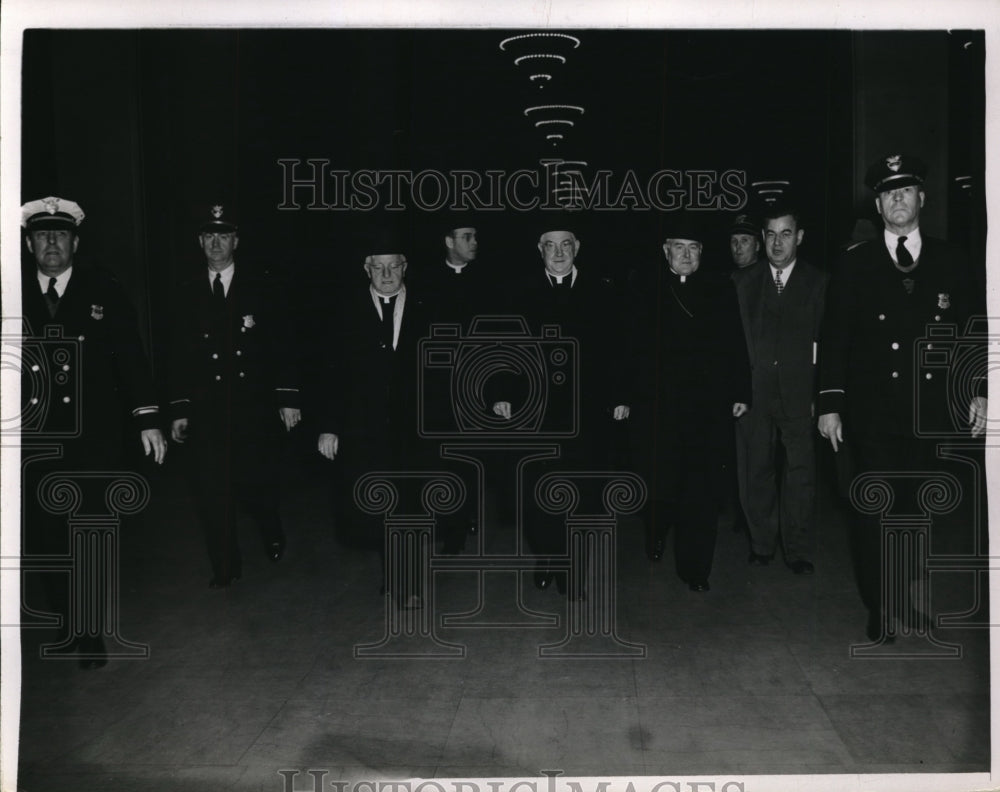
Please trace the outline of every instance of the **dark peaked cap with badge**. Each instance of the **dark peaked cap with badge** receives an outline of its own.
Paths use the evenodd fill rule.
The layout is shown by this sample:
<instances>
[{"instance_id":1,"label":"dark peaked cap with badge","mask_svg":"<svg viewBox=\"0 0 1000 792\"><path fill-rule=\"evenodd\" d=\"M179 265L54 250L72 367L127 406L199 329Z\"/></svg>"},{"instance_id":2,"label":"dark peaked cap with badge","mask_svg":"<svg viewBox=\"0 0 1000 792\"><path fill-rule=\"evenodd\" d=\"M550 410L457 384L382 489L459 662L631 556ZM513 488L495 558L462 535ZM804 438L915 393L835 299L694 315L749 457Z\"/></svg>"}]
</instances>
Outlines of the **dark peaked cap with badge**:
<instances>
[{"instance_id":1,"label":"dark peaked cap with badge","mask_svg":"<svg viewBox=\"0 0 1000 792\"><path fill-rule=\"evenodd\" d=\"M236 233L238 229L235 211L222 204L213 204L207 212L202 208L198 209L199 233Z\"/></svg>"},{"instance_id":2,"label":"dark peaked cap with badge","mask_svg":"<svg viewBox=\"0 0 1000 792\"><path fill-rule=\"evenodd\" d=\"M865 183L869 188L878 193L914 185L923 185L927 170L925 163L916 157L903 154L893 154L880 159L871 165L866 174Z\"/></svg>"},{"instance_id":3,"label":"dark peaked cap with badge","mask_svg":"<svg viewBox=\"0 0 1000 792\"><path fill-rule=\"evenodd\" d=\"M758 237L761 235L761 227L749 214L740 214L735 217L732 225L729 231L730 236L742 234Z\"/></svg>"},{"instance_id":4,"label":"dark peaked cap with badge","mask_svg":"<svg viewBox=\"0 0 1000 792\"><path fill-rule=\"evenodd\" d=\"M50 196L46 198L27 202L22 207L22 225L29 233L36 230L57 229L66 229L75 231L85 217L84 213L79 205L73 201Z\"/></svg>"}]
</instances>

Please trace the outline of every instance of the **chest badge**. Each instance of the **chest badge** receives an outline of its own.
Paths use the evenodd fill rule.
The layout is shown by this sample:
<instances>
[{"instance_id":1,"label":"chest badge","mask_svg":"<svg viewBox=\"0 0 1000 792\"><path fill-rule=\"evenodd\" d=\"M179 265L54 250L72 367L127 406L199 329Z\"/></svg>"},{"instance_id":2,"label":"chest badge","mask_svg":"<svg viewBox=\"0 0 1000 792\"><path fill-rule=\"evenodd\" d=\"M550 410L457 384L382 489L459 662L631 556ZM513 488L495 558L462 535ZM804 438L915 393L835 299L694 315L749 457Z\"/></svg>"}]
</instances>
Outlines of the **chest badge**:
<instances>
[{"instance_id":1,"label":"chest badge","mask_svg":"<svg viewBox=\"0 0 1000 792\"><path fill-rule=\"evenodd\" d=\"M243 327L246 329L250 329L254 327L255 323L254 318L252 314L249 314L242 317L243 321Z\"/></svg>"},{"instance_id":2,"label":"chest badge","mask_svg":"<svg viewBox=\"0 0 1000 792\"><path fill-rule=\"evenodd\" d=\"M93 304L91 307L91 318L95 320L102 320L104 316L104 310L102 305Z\"/></svg>"},{"instance_id":3,"label":"chest badge","mask_svg":"<svg viewBox=\"0 0 1000 792\"><path fill-rule=\"evenodd\" d=\"M950 297L948 293L938 293L938 308L944 310L950 308Z\"/></svg>"}]
</instances>

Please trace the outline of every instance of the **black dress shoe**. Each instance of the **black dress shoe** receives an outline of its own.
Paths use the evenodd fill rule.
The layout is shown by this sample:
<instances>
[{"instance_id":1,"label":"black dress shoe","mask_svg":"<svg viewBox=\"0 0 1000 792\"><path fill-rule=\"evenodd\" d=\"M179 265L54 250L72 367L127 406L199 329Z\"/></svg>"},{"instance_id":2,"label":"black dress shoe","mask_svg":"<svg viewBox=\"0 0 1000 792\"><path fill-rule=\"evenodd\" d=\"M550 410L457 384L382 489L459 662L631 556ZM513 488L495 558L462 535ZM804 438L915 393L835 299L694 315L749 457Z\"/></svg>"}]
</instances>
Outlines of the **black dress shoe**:
<instances>
[{"instance_id":1,"label":"black dress shoe","mask_svg":"<svg viewBox=\"0 0 1000 792\"><path fill-rule=\"evenodd\" d=\"M772 557L771 555L764 555L751 551L748 558L749 565L762 567L764 566L768 566Z\"/></svg>"},{"instance_id":2,"label":"black dress shoe","mask_svg":"<svg viewBox=\"0 0 1000 792\"><path fill-rule=\"evenodd\" d=\"M690 591L699 592L705 592L710 590L710 586L708 580L693 580L688 583Z\"/></svg>"},{"instance_id":3,"label":"black dress shoe","mask_svg":"<svg viewBox=\"0 0 1000 792\"><path fill-rule=\"evenodd\" d=\"M77 649L79 656L79 664L82 669L89 670L100 668L106 666L108 661L106 650L102 636L86 636L81 638L77 645Z\"/></svg>"},{"instance_id":4,"label":"black dress shoe","mask_svg":"<svg viewBox=\"0 0 1000 792\"><path fill-rule=\"evenodd\" d=\"M665 550L665 538L656 538L648 549L648 555L649 559L656 562L661 561Z\"/></svg>"},{"instance_id":5,"label":"black dress shoe","mask_svg":"<svg viewBox=\"0 0 1000 792\"><path fill-rule=\"evenodd\" d=\"M792 572L797 575L812 575L815 571L814 565L809 561L801 559L789 563L789 566Z\"/></svg>"},{"instance_id":6,"label":"black dress shoe","mask_svg":"<svg viewBox=\"0 0 1000 792\"><path fill-rule=\"evenodd\" d=\"M240 575L231 575L227 576L219 575L215 575L209 582L209 589L216 589L227 588L240 579Z\"/></svg>"},{"instance_id":7,"label":"black dress shoe","mask_svg":"<svg viewBox=\"0 0 1000 792\"><path fill-rule=\"evenodd\" d=\"M282 559L285 551L285 541L283 539L268 543L267 550L267 556L271 561L276 563Z\"/></svg>"}]
</instances>

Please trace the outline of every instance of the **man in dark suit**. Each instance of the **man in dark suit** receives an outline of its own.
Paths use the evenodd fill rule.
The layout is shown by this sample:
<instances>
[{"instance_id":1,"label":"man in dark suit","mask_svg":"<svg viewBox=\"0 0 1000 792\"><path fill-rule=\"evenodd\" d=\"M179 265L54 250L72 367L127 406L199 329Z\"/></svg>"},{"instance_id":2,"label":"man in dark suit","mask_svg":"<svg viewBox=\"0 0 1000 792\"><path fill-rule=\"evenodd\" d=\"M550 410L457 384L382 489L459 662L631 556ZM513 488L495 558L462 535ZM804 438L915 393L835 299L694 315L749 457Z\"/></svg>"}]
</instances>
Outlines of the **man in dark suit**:
<instances>
[{"instance_id":1,"label":"man in dark suit","mask_svg":"<svg viewBox=\"0 0 1000 792\"><path fill-rule=\"evenodd\" d=\"M575 224L572 217L561 215L549 220L537 244L543 266L516 280L511 286L507 306L528 319L530 329L537 337L543 325L558 325L560 338L576 339L579 358L579 378L576 384L577 435L560 441L561 452L559 462L546 463L545 468L605 470L610 464L608 447L609 431L613 421L623 421L629 417L630 388L621 370L622 313L614 294L592 271L575 266L581 243L573 229ZM542 556L566 554L566 531L561 519L533 513L526 526L526 537L533 551ZM500 377L492 390L493 412L509 420L517 410L528 406L523 381ZM555 575L544 560L536 569L534 581L538 588L545 589L555 582L560 592L566 592L565 575ZM544 435L554 424L564 424L568 416L550 414L554 405L549 404L539 432ZM583 596L585 591L568 592L572 598Z\"/></svg>"},{"instance_id":2,"label":"man in dark suit","mask_svg":"<svg viewBox=\"0 0 1000 792\"><path fill-rule=\"evenodd\" d=\"M664 251L665 261L633 298L635 322L631 338L640 351L636 361L640 386L631 421L637 432L635 443L650 488L646 517L650 559L661 560L668 528L673 526L676 572L692 591L708 591L717 530L719 472L733 418L744 416L752 397L746 345L734 286L728 272L701 267L703 233L692 217L676 213L669 218Z\"/></svg>"},{"instance_id":3,"label":"man in dark suit","mask_svg":"<svg viewBox=\"0 0 1000 792\"><path fill-rule=\"evenodd\" d=\"M383 528L373 516L362 513L354 504L353 489L358 477L372 471L408 469L419 463L420 444L417 434L417 341L427 333L428 319L425 305L404 283L408 265L403 238L391 231L377 232L367 244L363 267L367 277L363 284L344 293L333 316L334 325L327 347L328 357L315 399L319 429L317 449L324 457L337 463L334 501L336 528L341 540L379 550L385 562ZM399 590L388 592L401 609L422 608L419 569L407 568L385 578L399 582Z\"/></svg>"},{"instance_id":4,"label":"man in dark suit","mask_svg":"<svg viewBox=\"0 0 1000 792\"><path fill-rule=\"evenodd\" d=\"M269 279L235 263L239 239L237 224L222 205L214 205L200 226L198 239L207 267L181 285L176 304L176 317L172 341L169 386L173 441L187 445L186 461L212 568L209 588L226 588L242 576L242 559L238 542L237 507L244 506L260 529L266 556L275 563L284 556L285 538L279 514L279 476L277 462L282 427L289 432L301 419L296 373L291 365L285 323L279 312L280 302Z\"/></svg>"},{"instance_id":5,"label":"man in dark suit","mask_svg":"<svg viewBox=\"0 0 1000 792\"><path fill-rule=\"evenodd\" d=\"M797 209L777 202L764 213L764 242L767 260L737 272L735 281L751 364L753 408L738 422L744 424L747 458L746 491L751 545L749 564L763 567L772 559L780 533L786 564L797 574L812 574L815 568L809 559L813 542L816 488L814 422L816 356L828 275L797 256L804 234ZM780 444L785 453L780 485L776 473L776 451Z\"/></svg>"},{"instance_id":6,"label":"man in dark suit","mask_svg":"<svg viewBox=\"0 0 1000 792\"><path fill-rule=\"evenodd\" d=\"M48 361L43 349L38 363L24 371L22 416L43 415L42 422L32 430L41 437L61 437L61 457L28 462L24 467L25 554L68 555L69 534L66 519L49 514L39 502L38 484L45 474L57 471L92 472L121 470L128 435L138 434L146 455L162 464L167 446L158 425L160 418L147 361L138 332L135 312L120 284L110 274L74 262L80 239L77 231L85 215L77 203L51 196L22 206L22 224L33 265L25 271L22 286L23 309L26 321L25 347L43 346L64 340L75 345L79 357L52 358L61 370L49 373L47 393L32 387L32 375L43 376L40 367ZM105 608L100 604L84 613L84 621L95 627L74 641L84 669L106 665L106 652L103 640ZM48 572L44 577L47 597L71 637L85 626L70 623L69 592L65 574ZM87 498L88 481L79 482Z\"/></svg>"},{"instance_id":7,"label":"man in dark suit","mask_svg":"<svg viewBox=\"0 0 1000 792\"><path fill-rule=\"evenodd\" d=\"M918 437L914 404L918 401L931 423L945 425L951 408L947 371L915 373L916 343L935 325L953 324L963 333L968 318L982 311L981 301L972 288L964 256L954 246L921 233L920 215L926 196L923 188L926 166L916 157L894 154L877 161L867 170L866 185L875 192L875 205L885 226L881 238L848 249L834 269L830 283L820 351L819 431L837 453L852 452L855 472L936 470L940 467L933 442ZM852 541L861 596L868 611L867 634L871 640L894 638L893 619L916 619L908 602L899 602L897 612L887 613L882 593L884 566L879 516L857 513L853 521ZM985 433L987 403L984 376L980 380L968 405L957 405L968 419L968 433L975 437Z\"/></svg>"}]
</instances>

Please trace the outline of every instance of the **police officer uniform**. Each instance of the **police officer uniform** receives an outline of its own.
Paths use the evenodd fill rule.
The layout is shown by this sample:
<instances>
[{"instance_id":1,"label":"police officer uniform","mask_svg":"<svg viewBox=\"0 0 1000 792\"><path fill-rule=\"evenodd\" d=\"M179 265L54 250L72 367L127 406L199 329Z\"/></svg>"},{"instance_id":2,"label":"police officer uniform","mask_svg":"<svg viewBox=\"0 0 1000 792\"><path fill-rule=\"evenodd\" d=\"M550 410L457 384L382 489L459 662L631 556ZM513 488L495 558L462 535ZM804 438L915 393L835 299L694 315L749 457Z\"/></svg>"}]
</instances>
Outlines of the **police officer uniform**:
<instances>
[{"instance_id":1,"label":"police officer uniform","mask_svg":"<svg viewBox=\"0 0 1000 792\"><path fill-rule=\"evenodd\" d=\"M44 475L54 471L93 472L121 470L127 435L155 433L159 460L165 448L158 427L160 416L145 352L138 332L136 314L120 283L109 273L74 261L79 226L85 215L77 203L66 199L50 197L25 204L22 208L22 224L32 252L45 256L44 245L54 245L35 235L39 232L68 233L69 266L55 276L45 274L39 265L25 268L22 283L24 326L22 386L22 446L24 455L34 443L58 443L60 457L27 462L24 469L25 554L66 555L69 551L69 534L64 516L53 516L38 502L38 485ZM82 626L70 624L66 575L46 572L44 581L49 600L71 632ZM104 665L103 620L96 632L92 630L78 642L84 667ZM83 491L98 483L81 479L79 483Z\"/></svg>"},{"instance_id":2,"label":"police officer uniform","mask_svg":"<svg viewBox=\"0 0 1000 792\"><path fill-rule=\"evenodd\" d=\"M965 331L968 318L982 311L981 300L974 294L964 255L955 246L921 233L918 227L908 235L920 239L919 255L911 262L899 250L900 243L887 227L884 237L862 243L845 252L834 269L828 291L820 351L820 380L817 410L821 418L833 412L842 416L844 444L839 453L850 453L856 473L938 469L933 441L919 439L928 428L960 424L965 418L949 414L956 406L967 416L968 404L956 405L949 395L949 379L956 374L947 365L925 366L918 361L935 359L924 354L957 339ZM878 637L883 616L881 534L879 516L856 514L853 535L860 593L869 613L869 638ZM874 163L867 172L866 183L878 196L912 185L922 189L927 167L918 158L894 154ZM984 395L985 379L980 379L977 392ZM888 617L908 615L895 612Z\"/></svg>"},{"instance_id":3,"label":"police officer uniform","mask_svg":"<svg viewBox=\"0 0 1000 792\"><path fill-rule=\"evenodd\" d=\"M266 554L273 561L281 560L286 540L279 515L279 453L283 430L279 408L298 408L299 391L285 323L270 279L235 263L227 289L215 284L215 272L202 270L181 285L174 306L175 318L170 359L170 412L176 429L178 421L187 422L184 457L205 538L213 574L210 587L225 587L242 576L242 563L236 523L237 506L244 506L260 530ZM202 234L237 234L238 228L223 205L215 205L199 228Z\"/></svg>"}]
</instances>

